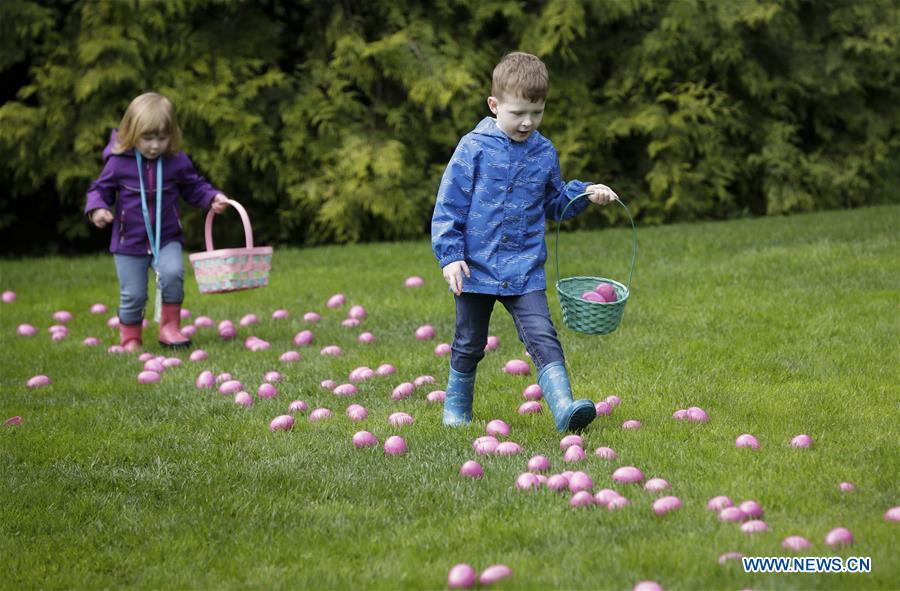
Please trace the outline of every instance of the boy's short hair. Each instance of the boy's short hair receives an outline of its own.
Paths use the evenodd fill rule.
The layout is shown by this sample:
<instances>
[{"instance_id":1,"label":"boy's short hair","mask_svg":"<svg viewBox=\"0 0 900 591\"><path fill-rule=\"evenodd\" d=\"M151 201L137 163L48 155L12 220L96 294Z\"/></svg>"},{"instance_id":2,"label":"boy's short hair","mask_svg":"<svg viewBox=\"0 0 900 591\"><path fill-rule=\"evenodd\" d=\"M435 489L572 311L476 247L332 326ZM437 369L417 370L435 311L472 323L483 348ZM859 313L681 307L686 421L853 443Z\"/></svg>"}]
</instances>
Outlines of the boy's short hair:
<instances>
[{"instance_id":1,"label":"boy's short hair","mask_svg":"<svg viewBox=\"0 0 900 591\"><path fill-rule=\"evenodd\" d=\"M170 155L178 152L180 148L181 131L177 121L173 105L165 96L154 92L147 92L132 100L125 113L118 128L116 145L112 149L113 153L120 154L134 147L141 136L148 133L159 133L169 136L170 143L166 153Z\"/></svg>"},{"instance_id":2,"label":"boy's short hair","mask_svg":"<svg viewBox=\"0 0 900 591\"><path fill-rule=\"evenodd\" d=\"M499 98L504 96L524 98L532 102L538 102L546 99L549 86L549 74L546 66L536 55L520 52L513 52L504 56L500 62L494 67L492 78L492 96Z\"/></svg>"}]
</instances>

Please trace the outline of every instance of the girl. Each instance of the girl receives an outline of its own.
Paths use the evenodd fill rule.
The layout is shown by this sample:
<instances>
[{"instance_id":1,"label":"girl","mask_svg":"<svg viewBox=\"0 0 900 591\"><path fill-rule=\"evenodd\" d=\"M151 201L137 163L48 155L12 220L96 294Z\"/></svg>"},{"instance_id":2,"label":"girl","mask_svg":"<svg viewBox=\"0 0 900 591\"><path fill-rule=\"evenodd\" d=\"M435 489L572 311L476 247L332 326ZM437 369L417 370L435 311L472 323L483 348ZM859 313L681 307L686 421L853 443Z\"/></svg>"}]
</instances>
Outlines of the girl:
<instances>
[{"instance_id":1,"label":"girl","mask_svg":"<svg viewBox=\"0 0 900 591\"><path fill-rule=\"evenodd\" d=\"M220 213L227 207L227 197L199 176L188 157L179 149L181 134L171 102L160 94L149 92L136 97L128 107L118 129L112 131L110 140L103 152L105 164L101 174L88 188L85 214L98 229L113 224L110 250L113 254L120 287L119 317L121 346L129 352L140 350L143 315L147 296L147 273L150 266L156 271L157 311L160 315L159 342L166 347L187 347L192 342L180 332L180 316L183 293L182 227L179 219L178 196L194 206ZM109 208L116 204L115 217Z\"/></svg>"}]
</instances>

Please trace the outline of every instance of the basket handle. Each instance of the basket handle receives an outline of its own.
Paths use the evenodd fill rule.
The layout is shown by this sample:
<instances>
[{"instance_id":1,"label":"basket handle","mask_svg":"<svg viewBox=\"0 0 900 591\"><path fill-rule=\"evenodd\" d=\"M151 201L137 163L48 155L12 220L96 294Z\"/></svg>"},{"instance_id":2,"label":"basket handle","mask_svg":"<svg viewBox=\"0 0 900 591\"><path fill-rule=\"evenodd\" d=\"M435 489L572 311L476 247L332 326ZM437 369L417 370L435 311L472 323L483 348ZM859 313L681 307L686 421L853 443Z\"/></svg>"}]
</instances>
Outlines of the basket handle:
<instances>
[{"instance_id":1,"label":"basket handle","mask_svg":"<svg viewBox=\"0 0 900 591\"><path fill-rule=\"evenodd\" d=\"M246 248L253 248L253 235L248 214L241 204L236 201L231 199L226 199L227 203L238 211L242 221L244 229ZM216 215L214 211L210 209L207 214L205 222L205 243L207 251L214 251L212 232L213 219Z\"/></svg>"},{"instance_id":2,"label":"basket handle","mask_svg":"<svg viewBox=\"0 0 900 591\"><path fill-rule=\"evenodd\" d=\"M630 292L630 287L634 270L637 250L637 243L636 230L633 219L626 205L619 199L614 200L623 207L631 224L632 230L632 238L633 250L628 280L626 286ZM559 238L561 223L568 208L578 199L587 196L589 192L584 192L571 199L564 209L560 218L560 222L557 226L556 241L556 252L555 250L557 283L558 284L560 280L559 269Z\"/></svg>"}]
</instances>

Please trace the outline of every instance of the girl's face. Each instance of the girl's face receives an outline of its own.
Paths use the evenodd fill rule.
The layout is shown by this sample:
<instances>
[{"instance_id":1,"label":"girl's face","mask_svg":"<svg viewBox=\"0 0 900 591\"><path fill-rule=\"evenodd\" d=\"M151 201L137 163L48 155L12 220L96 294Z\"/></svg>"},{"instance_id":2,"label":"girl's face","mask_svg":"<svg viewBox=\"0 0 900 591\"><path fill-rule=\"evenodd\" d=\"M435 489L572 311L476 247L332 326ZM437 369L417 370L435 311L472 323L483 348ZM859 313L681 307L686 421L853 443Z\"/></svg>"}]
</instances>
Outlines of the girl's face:
<instances>
[{"instance_id":1,"label":"girl's face","mask_svg":"<svg viewBox=\"0 0 900 591\"><path fill-rule=\"evenodd\" d=\"M537 129L541 122L544 113L545 101L533 102L523 98L517 98L503 97L499 98L491 96L487 100L490 110L495 114L498 127L514 141L523 142Z\"/></svg>"},{"instance_id":2,"label":"girl's face","mask_svg":"<svg viewBox=\"0 0 900 591\"><path fill-rule=\"evenodd\" d=\"M163 154L168 150L170 142L170 137L167 133L160 131L154 131L145 133L139 136L136 142L135 148L140 152L143 157L152 160Z\"/></svg>"}]
</instances>

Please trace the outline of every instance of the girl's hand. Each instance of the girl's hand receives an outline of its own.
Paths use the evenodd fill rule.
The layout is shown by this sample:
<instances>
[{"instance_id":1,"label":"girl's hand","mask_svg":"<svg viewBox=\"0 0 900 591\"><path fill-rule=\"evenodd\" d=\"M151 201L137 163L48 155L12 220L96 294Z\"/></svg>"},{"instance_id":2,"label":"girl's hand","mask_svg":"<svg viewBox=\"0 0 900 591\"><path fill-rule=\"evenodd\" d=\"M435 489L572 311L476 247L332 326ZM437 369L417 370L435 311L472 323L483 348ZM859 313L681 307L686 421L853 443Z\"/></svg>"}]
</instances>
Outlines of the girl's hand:
<instances>
[{"instance_id":1,"label":"girl's hand","mask_svg":"<svg viewBox=\"0 0 900 591\"><path fill-rule=\"evenodd\" d=\"M592 202L599 205L604 205L614 200L618 200L618 196L612 189L605 185L598 184L588 186L585 190L588 194L588 199Z\"/></svg>"},{"instance_id":2,"label":"girl's hand","mask_svg":"<svg viewBox=\"0 0 900 591\"><path fill-rule=\"evenodd\" d=\"M89 220L98 228L103 228L113 221L114 217L112 213L109 209L101 208L92 210L89 214Z\"/></svg>"},{"instance_id":3,"label":"girl's hand","mask_svg":"<svg viewBox=\"0 0 900 591\"><path fill-rule=\"evenodd\" d=\"M214 198L211 204L212 211L216 214L221 214L228 206L228 198L224 194L218 193Z\"/></svg>"},{"instance_id":4,"label":"girl's hand","mask_svg":"<svg viewBox=\"0 0 900 591\"><path fill-rule=\"evenodd\" d=\"M463 272L466 277L472 277L466 262L461 260L450 263L441 269L444 277L454 294L458 296L462 293L463 279Z\"/></svg>"}]
</instances>

